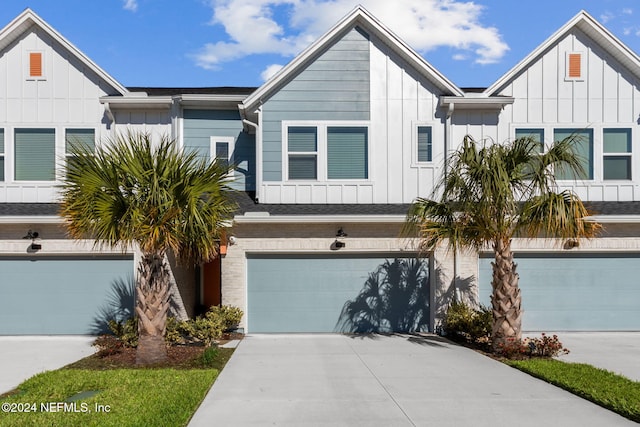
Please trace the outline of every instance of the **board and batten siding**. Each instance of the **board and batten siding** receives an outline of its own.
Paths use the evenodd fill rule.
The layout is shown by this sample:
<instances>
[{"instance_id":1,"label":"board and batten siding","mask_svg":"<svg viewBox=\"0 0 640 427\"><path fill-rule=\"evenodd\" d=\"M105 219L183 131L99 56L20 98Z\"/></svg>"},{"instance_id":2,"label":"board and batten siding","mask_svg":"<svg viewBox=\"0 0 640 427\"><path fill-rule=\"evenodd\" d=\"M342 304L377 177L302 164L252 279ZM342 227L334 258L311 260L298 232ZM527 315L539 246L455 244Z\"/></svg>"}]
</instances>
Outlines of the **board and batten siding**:
<instances>
[{"instance_id":1,"label":"board and batten siding","mask_svg":"<svg viewBox=\"0 0 640 427\"><path fill-rule=\"evenodd\" d=\"M571 183L563 182L564 188L573 189L583 200L600 201L623 201L640 200L640 167L637 160L640 153L640 128L637 121L640 114L640 80L583 32L576 27L499 90L498 94L515 97L514 105L507 105L501 113L494 140L499 142L514 138L516 128L545 128L545 143L550 144L553 140L553 129L570 128L576 129L589 128L594 130L594 147L593 158L594 180ZM623 127L632 129L633 140L632 145L632 181L605 181L602 176L603 158L602 129L609 127ZM584 79L577 81L566 79L566 56L568 52L580 52L584 57Z\"/></svg>"},{"instance_id":2,"label":"board and batten siding","mask_svg":"<svg viewBox=\"0 0 640 427\"><path fill-rule=\"evenodd\" d=\"M243 131L243 125L239 112L235 110L216 110L184 109L183 114L183 147L194 149L205 155L210 155L210 145L211 137L234 137L234 148L231 154L231 162L235 164L234 179L231 185L235 189L247 191L255 190L255 137Z\"/></svg>"},{"instance_id":3,"label":"board and batten siding","mask_svg":"<svg viewBox=\"0 0 640 427\"><path fill-rule=\"evenodd\" d=\"M0 183L0 203L9 202L53 202L57 200L56 182L14 182L14 137L16 128L30 128L55 129L56 151L56 158L61 158L64 154L64 128L95 128L97 137L106 129L103 123L104 109L98 100L101 96L118 94L111 86L41 29L34 27L0 51L0 128L4 129L5 165L5 181ZM35 78L29 77L29 55L32 51L42 53L42 76Z\"/></svg>"},{"instance_id":4,"label":"board and batten siding","mask_svg":"<svg viewBox=\"0 0 640 427\"><path fill-rule=\"evenodd\" d=\"M414 69L374 35L366 35L356 28L328 49L263 105L262 113L263 149L263 189L260 202L268 203L410 203L418 196L428 196L441 170L444 152L444 119L437 114L440 91L428 78ZM356 182L334 180L298 183L286 180L283 174L283 145L282 120L293 121L369 120L369 167L367 180ZM417 162L417 125L432 127L433 157L431 162Z\"/></svg>"},{"instance_id":5,"label":"board and batten siding","mask_svg":"<svg viewBox=\"0 0 640 427\"><path fill-rule=\"evenodd\" d=\"M263 197L261 202L270 203L316 202L326 203L331 199L343 199L343 193L357 197L357 193L368 193L364 197L370 200L371 186L333 184L330 190L327 182L310 185L287 184L283 175L283 144L282 121L368 121L370 117L370 110L369 36L358 28L353 28L338 41L319 54L317 58L289 81L262 106L263 180Z\"/></svg>"}]
</instances>

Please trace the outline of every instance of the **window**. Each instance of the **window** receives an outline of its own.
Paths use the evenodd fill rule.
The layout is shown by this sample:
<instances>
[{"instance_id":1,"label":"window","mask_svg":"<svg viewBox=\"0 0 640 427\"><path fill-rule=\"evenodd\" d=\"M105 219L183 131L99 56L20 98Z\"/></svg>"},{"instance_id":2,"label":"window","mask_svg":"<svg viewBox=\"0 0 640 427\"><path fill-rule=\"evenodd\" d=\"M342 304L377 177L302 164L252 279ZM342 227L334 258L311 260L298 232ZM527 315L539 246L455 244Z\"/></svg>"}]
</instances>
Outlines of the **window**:
<instances>
[{"instance_id":1,"label":"window","mask_svg":"<svg viewBox=\"0 0 640 427\"><path fill-rule=\"evenodd\" d=\"M81 149L85 149L92 152L95 150L95 129L65 129L65 155L68 156L71 154L73 148L76 147Z\"/></svg>"},{"instance_id":2,"label":"window","mask_svg":"<svg viewBox=\"0 0 640 427\"><path fill-rule=\"evenodd\" d=\"M584 80L583 73L585 69L583 62L584 56L581 52L567 52L566 57L566 67L565 80L574 81L579 81Z\"/></svg>"},{"instance_id":3,"label":"window","mask_svg":"<svg viewBox=\"0 0 640 427\"><path fill-rule=\"evenodd\" d=\"M55 180L55 129L15 129L14 149L15 153L15 181L51 181Z\"/></svg>"},{"instance_id":4,"label":"window","mask_svg":"<svg viewBox=\"0 0 640 427\"><path fill-rule=\"evenodd\" d=\"M220 162L226 169L233 163L232 159L234 147L234 137L216 137L214 136L210 138L210 157L215 161Z\"/></svg>"},{"instance_id":5,"label":"window","mask_svg":"<svg viewBox=\"0 0 640 427\"><path fill-rule=\"evenodd\" d=\"M35 80L39 80L44 79L44 60L43 53L38 51L33 51L28 53L28 69L27 73L28 79Z\"/></svg>"},{"instance_id":6,"label":"window","mask_svg":"<svg viewBox=\"0 0 640 427\"><path fill-rule=\"evenodd\" d=\"M327 155L328 179L368 179L368 132L366 127L327 127Z\"/></svg>"},{"instance_id":7,"label":"window","mask_svg":"<svg viewBox=\"0 0 640 427\"><path fill-rule=\"evenodd\" d=\"M583 169L582 173L577 174L565 167L555 171L557 180L593 180L593 129L554 129L554 141L559 141L568 138L575 138L574 145L574 152L579 158Z\"/></svg>"},{"instance_id":8,"label":"window","mask_svg":"<svg viewBox=\"0 0 640 427\"><path fill-rule=\"evenodd\" d=\"M292 180L337 180L368 179L369 156L368 149L368 126L346 126L329 123L318 125L295 125L286 127L286 157L287 179Z\"/></svg>"},{"instance_id":9,"label":"window","mask_svg":"<svg viewBox=\"0 0 640 427\"><path fill-rule=\"evenodd\" d=\"M417 126L417 162L432 162L432 128L429 126Z\"/></svg>"},{"instance_id":10,"label":"window","mask_svg":"<svg viewBox=\"0 0 640 427\"><path fill-rule=\"evenodd\" d=\"M4 133L4 129L0 129L0 182L3 182L5 179L5 154Z\"/></svg>"},{"instance_id":11,"label":"window","mask_svg":"<svg viewBox=\"0 0 640 427\"><path fill-rule=\"evenodd\" d=\"M631 155L632 150L631 145L631 129L617 128L605 128L603 131L603 180L630 180L632 175L631 170L631 166L632 162Z\"/></svg>"},{"instance_id":12,"label":"window","mask_svg":"<svg viewBox=\"0 0 640 427\"><path fill-rule=\"evenodd\" d=\"M537 142L539 146L537 150L541 153L545 152L544 151L544 129L526 128L528 129L516 129L515 134L516 139L523 138L527 137L532 139Z\"/></svg>"},{"instance_id":13,"label":"window","mask_svg":"<svg viewBox=\"0 0 640 427\"><path fill-rule=\"evenodd\" d=\"M288 128L287 138L288 137L287 147L288 151L288 179L292 180L317 179L317 159L318 155L317 132L317 127L309 127L293 126Z\"/></svg>"}]
</instances>

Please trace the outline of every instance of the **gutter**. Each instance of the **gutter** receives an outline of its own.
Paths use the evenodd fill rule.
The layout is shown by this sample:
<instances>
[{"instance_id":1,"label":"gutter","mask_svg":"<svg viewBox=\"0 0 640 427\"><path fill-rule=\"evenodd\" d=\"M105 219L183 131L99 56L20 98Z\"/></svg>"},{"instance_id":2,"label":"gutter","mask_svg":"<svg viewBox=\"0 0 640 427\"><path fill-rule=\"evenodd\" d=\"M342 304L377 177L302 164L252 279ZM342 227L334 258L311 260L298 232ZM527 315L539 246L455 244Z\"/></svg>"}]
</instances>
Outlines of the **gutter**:
<instances>
[{"instance_id":1,"label":"gutter","mask_svg":"<svg viewBox=\"0 0 640 427\"><path fill-rule=\"evenodd\" d=\"M63 218L59 216L36 216L33 215L29 216L0 216L0 224L61 224L65 222Z\"/></svg>"},{"instance_id":2,"label":"gutter","mask_svg":"<svg viewBox=\"0 0 640 427\"><path fill-rule=\"evenodd\" d=\"M238 224L267 224L290 223L361 223L403 223L406 218L404 215L275 215L273 216L266 212L248 212L243 215L238 215L234 217L234 222Z\"/></svg>"}]
</instances>

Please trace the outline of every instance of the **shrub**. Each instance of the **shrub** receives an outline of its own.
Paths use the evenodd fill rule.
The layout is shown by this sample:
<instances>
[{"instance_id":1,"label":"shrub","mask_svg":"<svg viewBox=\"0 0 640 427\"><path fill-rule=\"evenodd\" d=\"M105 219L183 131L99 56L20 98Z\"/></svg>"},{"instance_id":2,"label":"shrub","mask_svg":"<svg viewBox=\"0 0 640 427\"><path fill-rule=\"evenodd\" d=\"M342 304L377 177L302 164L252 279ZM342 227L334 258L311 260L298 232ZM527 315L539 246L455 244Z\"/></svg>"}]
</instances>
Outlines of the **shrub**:
<instances>
[{"instance_id":1,"label":"shrub","mask_svg":"<svg viewBox=\"0 0 640 427\"><path fill-rule=\"evenodd\" d=\"M490 309L482 306L478 309L474 309L463 302L454 301L449 307L446 312L442 327L442 332L453 339L477 344L481 343L486 344L490 339L492 323L492 313Z\"/></svg>"},{"instance_id":2,"label":"shrub","mask_svg":"<svg viewBox=\"0 0 640 427\"><path fill-rule=\"evenodd\" d=\"M125 347L137 347L138 341L138 321L137 317L132 317L123 321L111 320L108 323L109 328L116 337L121 340Z\"/></svg>"},{"instance_id":3,"label":"shrub","mask_svg":"<svg viewBox=\"0 0 640 427\"><path fill-rule=\"evenodd\" d=\"M507 340L504 344L500 344L496 352L501 356L510 359L519 359L536 357L539 358L550 358L569 353L569 349L563 347L556 334L550 337L543 333L540 338L535 337L518 340L512 338Z\"/></svg>"},{"instance_id":4,"label":"shrub","mask_svg":"<svg viewBox=\"0 0 640 427\"><path fill-rule=\"evenodd\" d=\"M185 321L181 321L173 317L167 317L165 340L169 345L182 344L193 342L200 342L209 347L215 340L220 339L223 333L228 330L236 328L242 317L243 311L237 307L227 306L212 306L204 316L199 316L194 319L190 319ZM130 318L123 322L112 320L108 321L109 327L115 336L127 347L136 347L138 340L138 331L137 318Z\"/></svg>"},{"instance_id":5,"label":"shrub","mask_svg":"<svg viewBox=\"0 0 640 427\"><path fill-rule=\"evenodd\" d=\"M120 339L113 335L99 335L94 341L91 345L97 348L97 353L96 353L99 357L103 357L116 354L121 352L124 346L123 342Z\"/></svg>"}]
</instances>

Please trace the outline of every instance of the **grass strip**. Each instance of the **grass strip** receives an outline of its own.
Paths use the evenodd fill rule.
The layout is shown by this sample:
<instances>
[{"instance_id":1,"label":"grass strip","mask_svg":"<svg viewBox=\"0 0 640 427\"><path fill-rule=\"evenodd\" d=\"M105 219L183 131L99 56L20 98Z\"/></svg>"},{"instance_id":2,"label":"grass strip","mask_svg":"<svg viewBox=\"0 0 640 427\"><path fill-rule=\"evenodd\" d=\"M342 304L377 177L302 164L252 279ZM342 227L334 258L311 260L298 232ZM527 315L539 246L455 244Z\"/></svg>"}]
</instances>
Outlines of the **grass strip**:
<instances>
[{"instance_id":1,"label":"grass strip","mask_svg":"<svg viewBox=\"0 0 640 427\"><path fill-rule=\"evenodd\" d=\"M220 372L233 353L233 349L206 349L201 356L186 362L177 369L172 367L156 368L132 368L112 367L99 357L91 356L58 370L41 373L22 383L17 390L1 397L0 427L9 426L145 426L186 426Z\"/></svg>"},{"instance_id":2,"label":"grass strip","mask_svg":"<svg viewBox=\"0 0 640 427\"><path fill-rule=\"evenodd\" d=\"M603 407L613 411L635 422L640 422L640 382L636 382L612 372L597 368L587 364L569 363L551 359L530 359L526 360L507 360L505 363L533 376L553 384Z\"/></svg>"}]
</instances>

